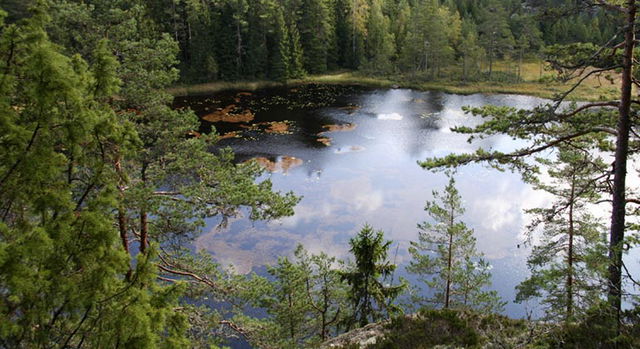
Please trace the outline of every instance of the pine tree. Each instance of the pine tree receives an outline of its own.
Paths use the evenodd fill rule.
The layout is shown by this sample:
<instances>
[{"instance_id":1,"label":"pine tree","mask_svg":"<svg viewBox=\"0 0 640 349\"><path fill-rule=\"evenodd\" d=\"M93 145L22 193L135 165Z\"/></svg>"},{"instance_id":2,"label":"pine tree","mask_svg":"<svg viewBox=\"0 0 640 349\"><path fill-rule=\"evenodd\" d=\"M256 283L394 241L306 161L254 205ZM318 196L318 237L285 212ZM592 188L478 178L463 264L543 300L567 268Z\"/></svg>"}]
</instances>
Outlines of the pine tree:
<instances>
[{"instance_id":1,"label":"pine tree","mask_svg":"<svg viewBox=\"0 0 640 349\"><path fill-rule=\"evenodd\" d=\"M99 33L107 31L113 39L109 44L109 52L117 52L121 58L117 76L124 82L117 98L109 97L110 108L116 112L120 124L129 126L133 133L130 149L116 148L114 157L105 159L117 171L119 204L113 221L119 231L120 247L129 257L129 265L144 266L143 261L149 261L149 270L161 274L157 280L150 280L153 285L165 285L180 284L181 278L193 281L188 283L188 292L199 292L208 296L227 298L231 297L228 289L242 286L229 286L219 280L225 276L211 260L204 258L195 259L182 247L197 237L207 217L220 217L223 222L244 207L248 209L251 219L266 220L279 216L292 214L292 207L298 200L291 193L280 195L273 192L270 181L256 181L262 171L257 164L236 164L232 152L226 149L214 155L208 150L216 138L215 134L191 137L200 124L198 118L189 110L174 110L169 106L173 97L165 92L167 86L175 82L179 74L175 67L178 48L175 41L168 35L146 30L144 7L123 5L120 11L113 11L114 2L109 2L110 6L84 6L83 18L91 19L92 27L69 28L70 37L93 37L94 31L80 34L75 30L90 28ZM185 306L177 315L192 317L217 312L211 308L208 313ZM80 41L75 46L63 41L66 36L59 40L71 49L78 46L81 53L96 43ZM129 270L122 274L127 280L138 280L138 270ZM102 11L118 15L106 16ZM62 19L57 25L65 24Z\"/></svg>"},{"instance_id":2,"label":"pine tree","mask_svg":"<svg viewBox=\"0 0 640 349\"><path fill-rule=\"evenodd\" d=\"M49 8L39 1L29 18L15 25L2 25L0 43L2 55L0 86L0 127L2 134L0 157L0 271L0 285L3 295L0 299L0 347L110 347L123 346L144 348L189 346L184 334L186 324L184 316L173 311L177 304L179 287L161 287L154 282L155 274L150 257L141 257L136 266L136 278L131 280L123 277L129 268L129 259L120 246L113 215L120 203L117 172L109 163L118 153L132 149L137 138L130 124L120 122L108 103L120 84L114 70L118 65L104 41L97 43L92 53L94 64L90 66L79 56L68 57L62 53L60 47L51 43L43 28L51 23L46 15Z\"/></svg>"},{"instance_id":3,"label":"pine tree","mask_svg":"<svg viewBox=\"0 0 640 349\"><path fill-rule=\"evenodd\" d=\"M425 209L433 221L418 224L419 231L419 240L411 243L409 251L412 256L412 260L407 270L420 276L425 284L436 292L428 302L441 305L444 309L455 308L471 308L494 312L500 311L504 304L500 300L495 291L485 291L484 288L490 285L489 265L482 257L483 255L476 250L476 240L471 229L467 228L459 219L465 211L453 177L449 174L449 182L443 193L433 191L434 201L427 202Z\"/></svg>"},{"instance_id":4,"label":"pine tree","mask_svg":"<svg viewBox=\"0 0 640 349\"><path fill-rule=\"evenodd\" d=\"M484 50L479 46L476 26L471 21L466 20L462 22L462 39L459 48L460 53L462 57L462 79L466 80L475 75L480 71L480 64L481 60L484 55Z\"/></svg>"},{"instance_id":5,"label":"pine tree","mask_svg":"<svg viewBox=\"0 0 640 349\"><path fill-rule=\"evenodd\" d=\"M491 81L493 73L493 63L497 58L508 55L515 45L515 41L507 20L507 13L503 5L499 2L495 0L491 0L483 10L482 15L478 26L480 42L487 54L489 65L488 77Z\"/></svg>"},{"instance_id":6,"label":"pine tree","mask_svg":"<svg viewBox=\"0 0 640 349\"><path fill-rule=\"evenodd\" d=\"M302 265L292 262L288 257L280 257L277 264L278 265L268 268L268 272L274 277L273 287L274 289L272 293L275 297L266 303L267 308L278 326L280 333L277 337L284 341L281 345L289 347L301 347L309 335L309 321L312 308L308 300L306 280L309 278L308 271Z\"/></svg>"},{"instance_id":7,"label":"pine tree","mask_svg":"<svg viewBox=\"0 0 640 349\"><path fill-rule=\"evenodd\" d=\"M542 235L535 244L528 262L532 275L517 287L518 291L517 301L541 297L547 318L571 322L577 319L600 300L603 287L606 268L606 237L601 234L603 226L589 211L589 204L595 203L600 197L595 177L605 166L603 161L581 151L566 148L559 151L556 161L548 163L551 167L548 172L554 182L537 184L537 189L542 189L554 195L557 199L550 208L529 210L536 217L528 228L529 241L533 241L538 227L542 227Z\"/></svg>"},{"instance_id":8,"label":"pine tree","mask_svg":"<svg viewBox=\"0 0 640 349\"><path fill-rule=\"evenodd\" d=\"M317 339L322 343L331 336L331 328L337 329L341 322L350 317L347 295L348 289L346 284L341 278L341 270L342 262L340 262L334 257L329 257L325 252L315 255L309 255L300 244L295 252L297 262L305 271L305 275L304 279L306 288L307 301L311 308L312 315L310 321Z\"/></svg>"}]
</instances>

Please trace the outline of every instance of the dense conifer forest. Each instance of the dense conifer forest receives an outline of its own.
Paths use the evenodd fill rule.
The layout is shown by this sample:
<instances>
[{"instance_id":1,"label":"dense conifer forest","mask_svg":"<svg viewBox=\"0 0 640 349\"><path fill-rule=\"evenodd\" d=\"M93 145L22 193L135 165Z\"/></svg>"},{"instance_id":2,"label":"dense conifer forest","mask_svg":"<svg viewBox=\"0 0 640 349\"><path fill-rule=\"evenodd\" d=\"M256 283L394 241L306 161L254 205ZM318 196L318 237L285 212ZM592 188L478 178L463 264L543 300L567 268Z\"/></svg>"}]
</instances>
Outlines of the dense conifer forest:
<instances>
[{"instance_id":1,"label":"dense conifer forest","mask_svg":"<svg viewBox=\"0 0 640 349\"><path fill-rule=\"evenodd\" d=\"M632 348L640 346L639 280L628 266L639 262L627 256L638 246L638 200L630 184L638 176L633 164L640 146L638 132L637 1L631 0L0 0L0 348L215 348L227 346L265 348L316 348L332 338L379 321L387 334L372 345L382 348L427 348L432 346L557 348ZM448 183L425 199L425 222L416 222L416 236L408 250L411 260L406 270L418 280L418 285L393 276L397 269L386 233L366 224L348 241L349 258L343 261L327 252L313 253L300 244L292 255L280 257L261 274L241 274L220 265L211 254L191 247L209 219L216 218L221 227L242 214L258 222L292 216L301 198L294 192L277 191L257 161L237 161L231 148L215 148L220 136L199 132L201 120L188 108L173 108L172 86L217 81L266 80L284 83L308 76L347 71L366 76L462 84L474 81L519 83L525 61L544 62L550 79L567 88L548 103L529 110L491 106L464 109L480 120L474 127L457 127L452 131L479 138L502 134L524 142L513 152L486 150L424 159L418 165L434 171L477 163L521 173L525 182L555 198L550 207L531 209L532 221L524 233L531 251L527 264L531 272L517 287L517 303L536 299L545 311L538 319L510 319L500 314L507 302L491 289L491 265L477 248L475 231L463 221L464 201L456 187L455 171L446 171ZM597 76L610 81L618 96L591 95L591 103L565 104L579 85ZM593 210L605 210L611 219L596 218ZM554 158L538 157L542 151L554 149Z\"/></svg>"}]
</instances>

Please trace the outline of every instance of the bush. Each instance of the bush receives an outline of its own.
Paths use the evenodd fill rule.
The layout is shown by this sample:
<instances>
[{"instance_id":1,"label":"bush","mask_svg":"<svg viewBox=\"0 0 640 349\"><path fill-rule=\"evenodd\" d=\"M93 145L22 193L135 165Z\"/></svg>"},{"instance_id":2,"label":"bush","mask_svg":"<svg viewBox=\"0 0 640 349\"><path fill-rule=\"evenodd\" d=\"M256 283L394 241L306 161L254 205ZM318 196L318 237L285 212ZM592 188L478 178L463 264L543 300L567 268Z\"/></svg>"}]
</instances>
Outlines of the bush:
<instances>
[{"instance_id":1,"label":"bush","mask_svg":"<svg viewBox=\"0 0 640 349\"><path fill-rule=\"evenodd\" d=\"M479 344L480 338L476 332L470 327L468 322L460 317L460 312L449 310L422 310L414 317L400 317L395 319L388 325L389 335L375 345L368 348L385 349L413 349L430 348L436 345L450 345L460 347L473 347Z\"/></svg>"},{"instance_id":2,"label":"bush","mask_svg":"<svg viewBox=\"0 0 640 349\"><path fill-rule=\"evenodd\" d=\"M555 347L583 349L615 348L620 349L640 347L640 337L637 336L640 333L639 310L625 312L624 317L625 322L622 327L620 336L615 334L615 317L608 305L604 303L590 309L582 320L578 322L566 324L559 327L540 340L540 342L551 347Z\"/></svg>"}]
</instances>

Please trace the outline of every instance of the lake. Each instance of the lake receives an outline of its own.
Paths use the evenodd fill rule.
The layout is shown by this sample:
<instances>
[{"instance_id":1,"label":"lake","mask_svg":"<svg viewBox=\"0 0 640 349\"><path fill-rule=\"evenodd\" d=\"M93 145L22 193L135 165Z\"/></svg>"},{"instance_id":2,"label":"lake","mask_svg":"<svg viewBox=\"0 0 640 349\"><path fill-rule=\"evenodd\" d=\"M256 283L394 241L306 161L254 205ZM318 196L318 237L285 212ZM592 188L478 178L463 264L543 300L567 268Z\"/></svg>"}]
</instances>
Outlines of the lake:
<instances>
[{"instance_id":1,"label":"lake","mask_svg":"<svg viewBox=\"0 0 640 349\"><path fill-rule=\"evenodd\" d=\"M233 147L239 162L255 158L268 169L263 178L270 178L276 190L291 191L302 197L294 216L271 222L251 222L245 216L230 220L227 227L219 229L217 220L211 220L206 230L195 243L197 249L205 249L224 265L232 265L238 272L247 272L275 262L279 256L290 255L300 242L312 253L323 251L341 258L348 258L348 241L367 223L385 232L386 238L392 240L391 257L400 267L399 275L406 275L404 268L409 259L407 248L411 240L417 240L417 224L428 218L424 210L425 202L432 199L432 190L442 190L447 180L445 174L424 171L416 163L429 157L473 151L479 147L507 151L520 145L509 137L499 136L468 142L467 137L450 131L452 126L476 124L480 120L463 112L462 106L496 105L531 108L546 101L538 98L516 95L459 95L403 89L371 89L343 86L305 86L248 92L226 92L211 96L176 97L176 107L191 107L200 116L210 121L203 121L201 132L209 132L213 125L223 136L218 145ZM498 171L481 165L460 167L455 176L466 210L463 221L475 231L479 249L493 266L493 287L508 303L506 314L522 318L531 308L525 304L514 304L515 286L527 276L526 259L530 250L523 246L523 229L528 220L522 210L548 204L549 197L523 183L519 174Z\"/></svg>"}]
</instances>

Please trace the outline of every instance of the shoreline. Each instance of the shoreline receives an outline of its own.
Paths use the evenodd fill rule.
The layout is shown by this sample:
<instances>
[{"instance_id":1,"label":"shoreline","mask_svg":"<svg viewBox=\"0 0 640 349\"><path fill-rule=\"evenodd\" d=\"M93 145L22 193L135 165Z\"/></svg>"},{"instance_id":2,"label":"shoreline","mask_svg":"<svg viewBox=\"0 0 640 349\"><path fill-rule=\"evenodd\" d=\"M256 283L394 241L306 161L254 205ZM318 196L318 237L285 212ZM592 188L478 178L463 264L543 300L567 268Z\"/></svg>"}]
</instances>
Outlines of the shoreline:
<instances>
[{"instance_id":1,"label":"shoreline","mask_svg":"<svg viewBox=\"0 0 640 349\"><path fill-rule=\"evenodd\" d=\"M511 83L484 81L480 82L469 82L436 80L423 82L407 81L402 81L380 77L364 76L357 72L340 72L324 75L311 75L301 79L297 79L281 82L263 80L249 81L238 81L234 82L218 81L206 83L183 85L177 85L166 90L174 96L184 96L210 94L232 90L244 90L253 91L264 88L287 87L292 87L309 84L348 85L355 85L378 88L405 88L424 91L439 91L447 93L467 95L479 93L494 94L512 94L525 95L549 99L553 98L556 94L564 92L570 88L570 83L526 81L518 83ZM571 101L595 101L600 100L602 96L613 97L616 91L615 86L604 86L590 82L586 84L572 93L567 99Z\"/></svg>"}]
</instances>

